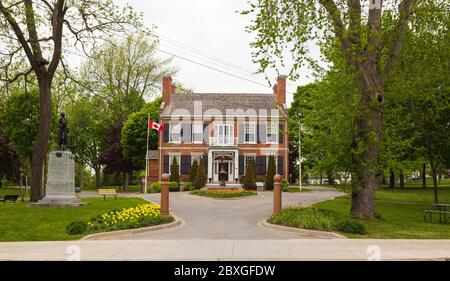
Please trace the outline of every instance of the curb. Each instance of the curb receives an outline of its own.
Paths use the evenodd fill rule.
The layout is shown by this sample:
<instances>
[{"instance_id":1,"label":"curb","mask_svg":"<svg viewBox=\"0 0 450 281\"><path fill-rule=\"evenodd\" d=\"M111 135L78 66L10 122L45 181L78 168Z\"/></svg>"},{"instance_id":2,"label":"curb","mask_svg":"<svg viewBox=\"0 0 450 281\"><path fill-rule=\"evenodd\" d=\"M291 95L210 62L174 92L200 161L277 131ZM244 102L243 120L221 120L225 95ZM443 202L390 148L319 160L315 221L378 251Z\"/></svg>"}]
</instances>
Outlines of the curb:
<instances>
[{"instance_id":1,"label":"curb","mask_svg":"<svg viewBox=\"0 0 450 281\"><path fill-rule=\"evenodd\" d=\"M174 221L169 223L158 225L146 227L131 229L122 230L96 233L88 235L80 239L79 241L90 240L96 240L104 238L108 238L128 235L148 232L166 229L181 226L185 224L184 221L175 215L171 213L170 215L174 218Z\"/></svg>"},{"instance_id":2,"label":"curb","mask_svg":"<svg viewBox=\"0 0 450 281\"><path fill-rule=\"evenodd\" d=\"M237 197L227 198L221 198L204 196L191 194L186 194L183 196L198 198L204 199L219 200L225 200L223 201L230 200L242 200L250 198L262 197L265 195L261 194L246 196Z\"/></svg>"},{"instance_id":3,"label":"curb","mask_svg":"<svg viewBox=\"0 0 450 281\"><path fill-rule=\"evenodd\" d=\"M293 232L302 235L304 239L347 239L347 237L343 235L334 232L330 232L313 230L296 228L297 227L284 226L268 223L266 218L262 220L257 222L256 224L258 227L272 230Z\"/></svg>"}]
</instances>

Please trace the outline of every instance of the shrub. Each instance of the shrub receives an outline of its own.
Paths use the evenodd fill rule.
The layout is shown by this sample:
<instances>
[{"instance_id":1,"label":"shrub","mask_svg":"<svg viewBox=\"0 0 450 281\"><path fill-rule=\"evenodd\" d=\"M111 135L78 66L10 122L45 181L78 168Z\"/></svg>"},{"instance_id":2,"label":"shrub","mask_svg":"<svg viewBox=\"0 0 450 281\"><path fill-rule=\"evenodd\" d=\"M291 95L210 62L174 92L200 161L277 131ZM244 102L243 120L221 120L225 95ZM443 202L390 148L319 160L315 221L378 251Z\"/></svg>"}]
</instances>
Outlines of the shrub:
<instances>
[{"instance_id":1,"label":"shrub","mask_svg":"<svg viewBox=\"0 0 450 281\"><path fill-rule=\"evenodd\" d=\"M203 158L200 161L199 166L197 170L197 174L194 182L194 186L196 189L200 189L204 187L206 183L205 166Z\"/></svg>"},{"instance_id":2,"label":"shrub","mask_svg":"<svg viewBox=\"0 0 450 281\"><path fill-rule=\"evenodd\" d=\"M281 187L283 191L286 190L288 190L289 184L289 183L286 179L282 179L281 182Z\"/></svg>"},{"instance_id":3,"label":"shrub","mask_svg":"<svg viewBox=\"0 0 450 281\"><path fill-rule=\"evenodd\" d=\"M198 162L199 161L195 160L192 165L190 170L189 177L189 182L194 183L197 175L198 167Z\"/></svg>"},{"instance_id":4,"label":"shrub","mask_svg":"<svg viewBox=\"0 0 450 281\"><path fill-rule=\"evenodd\" d=\"M70 235L82 234L86 232L88 228L88 224L86 222L82 221L73 221L66 226L66 232Z\"/></svg>"},{"instance_id":5,"label":"shrub","mask_svg":"<svg viewBox=\"0 0 450 281\"><path fill-rule=\"evenodd\" d=\"M274 186L275 167L275 159L273 155L270 155L268 161L268 167L265 182L265 189L268 190L273 190Z\"/></svg>"},{"instance_id":6,"label":"shrub","mask_svg":"<svg viewBox=\"0 0 450 281\"><path fill-rule=\"evenodd\" d=\"M179 183L175 182L169 182L169 191L178 191L180 190Z\"/></svg>"},{"instance_id":7,"label":"shrub","mask_svg":"<svg viewBox=\"0 0 450 281\"><path fill-rule=\"evenodd\" d=\"M189 191L193 189L193 186L191 182L185 182L183 186L183 191Z\"/></svg>"},{"instance_id":8,"label":"shrub","mask_svg":"<svg viewBox=\"0 0 450 281\"><path fill-rule=\"evenodd\" d=\"M150 187L151 191L152 192L153 192L157 193L161 191L161 184L159 182L156 182L152 183Z\"/></svg>"},{"instance_id":9,"label":"shrub","mask_svg":"<svg viewBox=\"0 0 450 281\"><path fill-rule=\"evenodd\" d=\"M366 233L366 231L364 225L357 221L349 219L343 219L345 220L340 220L336 223L335 228L335 230L341 231L346 233L355 234L362 234Z\"/></svg>"},{"instance_id":10,"label":"shrub","mask_svg":"<svg viewBox=\"0 0 450 281\"><path fill-rule=\"evenodd\" d=\"M257 192L247 190L239 189L209 189L205 190L194 190L191 194L202 196L217 198L225 198L242 197L246 196L257 195Z\"/></svg>"},{"instance_id":11,"label":"shrub","mask_svg":"<svg viewBox=\"0 0 450 281\"><path fill-rule=\"evenodd\" d=\"M271 217L270 221L276 224L291 226L306 229L320 230L327 231L333 231L335 223L335 219L331 212L320 209L313 207L310 206L297 208L292 207L283 209L280 215Z\"/></svg>"},{"instance_id":12,"label":"shrub","mask_svg":"<svg viewBox=\"0 0 450 281\"><path fill-rule=\"evenodd\" d=\"M245 173L244 178L244 188L247 189L252 190L256 190L256 165L254 161L253 160L249 160L247 164Z\"/></svg>"},{"instance_id":13,"label":"shrub","mask_svg":"<svg viewBox=\"0 0 450 281\"><path fill-rule=\"evenodd\" d=\"M169 181L171 182L175 182L179 185L180 174L179 173L179 165L178 165L176 157L173 157L173 160L171 166L170 172L170 177Z\"/></svg>"}]
</instances>

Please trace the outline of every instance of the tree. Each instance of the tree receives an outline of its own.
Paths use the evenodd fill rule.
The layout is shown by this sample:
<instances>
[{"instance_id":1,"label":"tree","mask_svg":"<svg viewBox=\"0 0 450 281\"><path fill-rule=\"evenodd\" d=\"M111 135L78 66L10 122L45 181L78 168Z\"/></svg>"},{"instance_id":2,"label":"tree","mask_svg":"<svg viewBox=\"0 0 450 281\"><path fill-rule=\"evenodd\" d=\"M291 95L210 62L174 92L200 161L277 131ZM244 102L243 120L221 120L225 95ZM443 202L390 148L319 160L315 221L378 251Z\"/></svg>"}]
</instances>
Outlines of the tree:
<instances>
[{"instance_id":1,"label":"tree","mask_svg":"<svg viewBox=\"0 0 450 281\"><path fill-rule=\"evenodd\" d=\"M3 70L1 80L7 83L12 83L20 77L27 76L34 73L38 84L40 100L39 126L33 148L32 162L31 201L37 201L44 196L43 172L51 130L52 85L56 70L60 64L64 65L63 58L63 43L72 46L80 46L83 51L89 48L88 44L94 44L100 38L110 39L114 33L129 31L130 24L141 27L138 15L129 7L120 10L111 0L90 0L70 1L66 0L44 1L26 0L22 1L0 0L0 14L3 19L0 25L0 36L2 44L2 51L0 56L5 57L1 61L6 63L1 66ZM20 69L14 68L21 61L24 68Z\"/></svg>"},{"instance_id":2,"label":"tree","mask_svg":"<svg viewBox=\"0 0 450 281\"><path fill-rule=\"evenodd\" d=\"M95 184L96 188L99 188L101 184L101 165L99 162L99 158L103 139L108 129L108 119L106 109L104 103L99 97L84 95L79 95L67 108L67 114L70 125L69 147L72 151L74 153L77 164L83 167L80 171L80 174L84 172L84 167L87 166L94 170L96 179Z\"/></svg>"},{"instance_id":3,"label":"tree","mask_svg":"<svg viewBox=\"0 0 450 281\"><path fill-rule=\"evenodd\" d=\"M200 189L203 188L206 184L207 179L206 177L205 170L205 166L203 158L200 161L197 171L197 174L194 182L194 186L196 189Z\"/></svg>"},{"instance_id":4,"label":"tree","mask_svg":"<svg viewBox=\"0 0 450 281\"><path fill-rule=\"evenodd\" d=\"M193 184L195 182L198 171L198 169L199 165L197 160L194 160L194 161L190 169L189 178L189 182L191 182Z\"/></svg>"},{"instance_id":5,"label":"tree","mask_svg":"<svg viewBox=\"0 0 450 281\"><path fill-rule=\"evenodd\" d=\"M269 190L273 190L274 186L274 177L276 173L275 161L275 157L272 155L270 155L268 159L268 167L265 182L265 189Z\"/></svg>"},{"instance_id":6,"label":"tree","mask_svg":"<svg viewBox=\"0 0 450 281\"><path fill-rule=\"evenodd\" d=\"M250 159L251 160L248 160L245 171L244 180L244 188L247 189L256 189L256 166L255 161Z\"/></svg>"},{"instance_id":7,"label":"tree","mask_svg":"<svg viewBox=\"0 0 450 281\"><path fill-rule=\"evenodd\" d=\"M179 165L178 165L176 157L173 157L173 158L170 171L171 171L170 176L169 182L176 182L178 185L179 186L180 175L179 172Z\"/></svg>"},{"instance_id":8,"label":"tree","mask_svg":"<svg viewBox=\"0 0 450 281\"><path fill-rule=\"evenodd\" d=\"M122 173L123 190L128 190L129 179L129 175L134 169L132 162L124 157L123 152L123 148L121 142L121 133L123 125L122 120L117 120L115 124L110 125L106 134L103 140L103 145L105 148L101 153L98 160L98 164L104 165L103 171L106 174Z\"/></svg>"},{"instance_id":9,"label":"tree","mask_svg":"<svg viewBox=\"0 0 450 281\"><path fill-rule=\"evenodd\" d=\"M351 216L363 219L372 219L375 214L375 190L379 185L379 169L378 164L380 153L379 143L381 136L385 85L392 69L397 61L402 48L410 17L413 12L415 0L401 0L396 7L396 1L383 1L383 6L379 0L369 1L352 0L348 1L332 0L320 0L316 1L304 0L297 1L281 0L256 0L251 3L251 8L242 14L256 13L256 18L248 28L249 32L256 32L256 40L250 45L255 49L254 60L260 64L260 73L282 62L288 48L295 61L291 69L291 77L297 77L296 72L306 61L312 61L307 55L307 42L314 40L324 47L337 40L344 63L353 75L355 83L358 87L357 115L354 120L355 129L352 135L352 195ZM382 29L383 10L396 16L393 27Z\"/></svg>"},{"instance_id":10,"label":"tree","mask_svg":"<svg viewBox=\"0 0 450 281\"><path fill-rule=\"evenodd\" d=\"M94 51L91 57L82 66L81 74L89 89L94 94L103 98L114 116L118 119L126 120L129 114L140 111L145 103L144 98L151 98L160 92L160 82L165 75L172 75L176 72L168 66L171 60L160 60L155 56L155 52L158 42L142 35L137 34L135 35L130 35L118 42L107 42L98 49Z\"/></svg>"},{"instance_id":11,"label":"tree","mask_svg":"<svg viewBox=\"0 0 450 281\"><path fill-rule=\"evenodd\" d=\"M18 179L20 174L20 170L22 166L22 161L19 156L16 152L15 145L6 137L4 133L4 129L2 124L0 124L0 189L2 186L2 180L5 178L12 180Z\"/></svg>"},{"instance_id":12,"label":"tree","mask_svg":"<svg viewBox=\"0 0 450 281\"><path fill-rule=\"evenodd\" d=\"M123 147L123 153L126 158L131 160L136 170L140 170L145 169L145 154L147 143L148 118L158 123L158 114L162 99L158 97L144 106L140 111L130 114L122 129L122 138L121 142ZM149 135L149 149L151 150L158 149L158 131L154 130L150 130Z\"/></svg>"}]
</instances>

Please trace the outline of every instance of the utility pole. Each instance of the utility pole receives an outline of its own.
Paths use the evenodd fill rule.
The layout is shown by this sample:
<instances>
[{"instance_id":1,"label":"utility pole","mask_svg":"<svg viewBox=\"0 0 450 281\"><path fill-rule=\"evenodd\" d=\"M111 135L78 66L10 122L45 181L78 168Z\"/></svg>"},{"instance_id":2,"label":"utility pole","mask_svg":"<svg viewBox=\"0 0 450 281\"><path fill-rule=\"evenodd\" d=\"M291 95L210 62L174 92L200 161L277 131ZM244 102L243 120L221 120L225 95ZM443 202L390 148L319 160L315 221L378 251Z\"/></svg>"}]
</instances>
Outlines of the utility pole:
<instances>
[{"instance_id":1,"label":"utility pole","mask_svg":"<svg viewBox=\"0 0 450 281\"><path fill-rule=\"evenodd\" d=\"M299 140L298 144L299 156L299 189L302 190L302 175L301 158L301 124L299 124Z\"/></svg>"}]
</instances>

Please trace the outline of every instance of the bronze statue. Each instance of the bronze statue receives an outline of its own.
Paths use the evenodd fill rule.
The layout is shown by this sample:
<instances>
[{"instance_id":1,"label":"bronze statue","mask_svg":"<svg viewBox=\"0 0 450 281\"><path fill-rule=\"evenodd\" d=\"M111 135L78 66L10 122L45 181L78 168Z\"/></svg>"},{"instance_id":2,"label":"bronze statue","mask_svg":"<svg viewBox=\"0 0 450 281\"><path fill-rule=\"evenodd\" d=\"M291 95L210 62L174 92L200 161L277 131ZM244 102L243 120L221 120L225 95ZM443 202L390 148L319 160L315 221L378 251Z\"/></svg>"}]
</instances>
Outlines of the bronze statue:
<instances>
[{"instance_id":1,"label":"bronze statue","mask_svg":"<svg viewBox=\"0 0 450 281\"><path fill-rule=\"evenodd\" d=\"M59 149L64 150L66 150L68 142L67 140L67 136L69 131L67 126L68 122L65 116L65 113L61 112L63 113L60 113L60 118L58 122L58 137L57 141L58 143Z\"/></svg>"}]
</instances>

